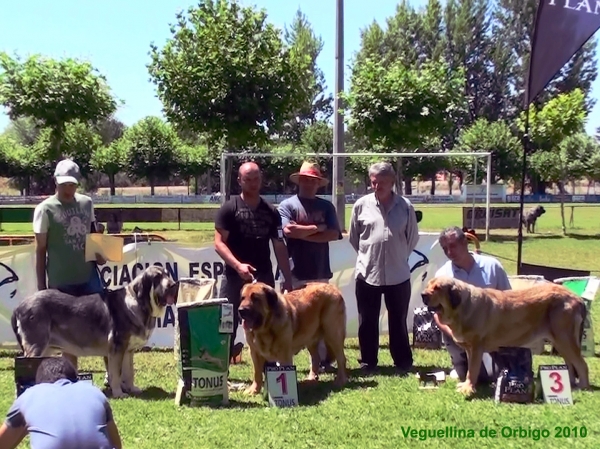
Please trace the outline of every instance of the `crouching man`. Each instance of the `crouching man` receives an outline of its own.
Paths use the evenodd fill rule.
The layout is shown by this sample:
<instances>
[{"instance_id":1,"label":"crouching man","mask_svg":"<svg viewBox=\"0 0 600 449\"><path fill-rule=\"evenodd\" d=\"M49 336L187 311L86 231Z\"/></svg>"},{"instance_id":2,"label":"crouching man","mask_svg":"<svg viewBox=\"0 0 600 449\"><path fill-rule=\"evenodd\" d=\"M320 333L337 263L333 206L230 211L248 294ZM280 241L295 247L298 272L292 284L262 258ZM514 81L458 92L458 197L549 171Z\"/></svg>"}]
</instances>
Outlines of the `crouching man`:
<instances>
[{"instance_id":1,"label":"crouching man","mask_svg":"<svg viewBox=\"0 0 600 449\"><path fill-rule=\"evenodd\" d=\"M5 421L0 429L0 449L15 449L29 433L31 449L46 448L77 449L86 448L109 449L122 449L119 432L113 418L111 407L105 395L96 387L88 383L78 381L77 372L74 366L65 357L52 357L42 361L36 373L36 385L29 388L18 397L10 408Z\"/></svg>"},{"instance_id":2,"label":"crouching man","mask_svg":"<svg viewBox=\"0 0 600 449\"><path fill-rule=\"evenodd\" d=\"M446 256L449 260L436 272L435 277L444 276L455 278L479 288L490 288L500 290L511 290L511 285L505 270L497 259L489 256L475 254L469 251L466 235L459 227L450 227L441 232L439 242ZM461 382L465 381L468 368L468 364L466 352L454 342L451 336L451 332L448 327L440 323L435 313L434 318L442 332L443 340L450 355L454 370L451 377L458 377ZM478 383L486 384L496 379L489 376L485 367L482 362ZM490 354L494 360L495 354Z\"/></svg>"}]
</instances>

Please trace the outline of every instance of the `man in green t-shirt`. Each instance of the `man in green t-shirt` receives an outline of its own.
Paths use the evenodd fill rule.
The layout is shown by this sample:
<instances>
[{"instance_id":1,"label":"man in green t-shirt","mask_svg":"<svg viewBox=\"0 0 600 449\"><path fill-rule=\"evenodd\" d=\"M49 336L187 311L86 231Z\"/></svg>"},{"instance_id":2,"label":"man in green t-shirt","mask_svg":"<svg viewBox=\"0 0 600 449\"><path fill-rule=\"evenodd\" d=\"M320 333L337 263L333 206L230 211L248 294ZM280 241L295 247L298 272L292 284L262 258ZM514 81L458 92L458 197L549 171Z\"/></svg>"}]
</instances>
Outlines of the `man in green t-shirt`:
<instances>
[{"instance_id":1,"label":"man in green t-shirt","mask_svg":"<svg viewBox=\"0 0 600 449\"><path fill-rule=\"evenodd\" d=\"M95 263L85 261L85 249L86 237L91 231L95 218L92 200L89 196L76 193L80 177L80 170L78 165L70 159L64 159L57 164L54 175L56 186L56 193L39 204L34 210L33 226L36 242L36 273L38 290L49 288L56 289L75 296L89 295L102 292L103 288ZM68 354L64 355L77 367L77 358ZM103 265L106 261L97 253L96 263Z\"/></svg>"}]
</instances>

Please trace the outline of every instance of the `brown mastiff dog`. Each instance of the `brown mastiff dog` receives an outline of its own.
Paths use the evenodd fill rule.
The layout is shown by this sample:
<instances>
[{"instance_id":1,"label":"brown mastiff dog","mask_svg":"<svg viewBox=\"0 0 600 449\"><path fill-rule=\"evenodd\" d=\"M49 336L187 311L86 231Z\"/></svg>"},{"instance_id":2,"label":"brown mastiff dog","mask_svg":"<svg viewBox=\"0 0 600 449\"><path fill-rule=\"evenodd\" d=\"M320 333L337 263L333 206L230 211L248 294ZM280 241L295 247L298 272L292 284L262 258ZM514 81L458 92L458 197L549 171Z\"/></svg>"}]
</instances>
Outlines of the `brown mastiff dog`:
<instances>
[{"instance_id":1,"label":"brown mastiff dog","mask_svg":"<svg viewBox=\"0 0 600 449\"><path fill-rule=\"evenodd\" d=\"M550 340L568 365L573 385L577 373L580 388L589 388L588 366L581 354L581 339L586 311L583 301L564 287L553 283L542 283L531 288L505 291L478 288L459 280L447 277L438 277L430 280L422 295L424 304L438 316L440 322L449 327L457 344L466 350L468 361L468 370L465 382L459 383L457 389L462 393L469 395L474 392L479 373L483 353L498 350L499 347L522 347L542 338Z\"/></svg>"},{"instance_id":2,"label":"brown mastiff dog","mask_svg":"<svg viewBox=\"0 0 600 449\"><path fill-rule=\"evenodd\" d=\"M253 361L254 375L253 383L244 393L254 395L260 393L263 383L263 374L265 362L278 362L284 365L293 365L293 357L306 347L311 355L311 366L308 380L318 380L319 359L318 343L323 338L329 352L334 355L338 368L335 384L341 387L347 380L344 347L346 332L346 311L344 299L338 288L332 284L318 283L308 284L305 288L282 294L264 283L248 283L242 288L239 314Z\"/></svg>"}]
</instances>

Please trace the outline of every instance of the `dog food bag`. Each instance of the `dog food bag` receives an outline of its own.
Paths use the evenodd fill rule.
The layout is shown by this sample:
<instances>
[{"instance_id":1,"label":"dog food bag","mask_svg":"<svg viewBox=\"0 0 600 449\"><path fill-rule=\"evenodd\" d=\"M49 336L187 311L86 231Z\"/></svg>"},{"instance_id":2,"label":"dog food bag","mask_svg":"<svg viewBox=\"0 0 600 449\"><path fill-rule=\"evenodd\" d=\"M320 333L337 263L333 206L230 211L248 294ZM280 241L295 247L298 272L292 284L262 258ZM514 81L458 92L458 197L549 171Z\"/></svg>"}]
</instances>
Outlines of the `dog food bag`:
<instances>
[{"instance_id":1,"label":"dog food bag","mask_svg":"<svg viewBox=\"0 0 600 449\"><path fill-rule=\"evenodd\" d=\"M496 385L495 398L495 402L514 403L530 403L534 401L535 387L535 380L533 370L533 361L531 349L525 348L500 348L495 355L495 362L500 370Z\"/></svg>"},{"instance_id":2,"label":"dog food bag","mask_svg":"<svg viewBox=\"0 0 600 449\"><path fill-rule=\"evenodd\" d=\"M413 348L434 349L441 349L442 345L442 334L435 321L434 322L433 312L429 311L427 307L423 307L414 309L413 330Z\"/></svg>"},{"instance_id":3,"label":"dog food bag","mask_svg":"<svg viewBox=\"0 0 600 449\"><path fill-rule=\"evenodd\" d=\"M210 278L179 278L179 287L177 299L177 304L185 304L212 299L214 295L215 280ZM180 350L179 345L180 339L178 321L178 314L175 312L174 333L174 355L176 363L180 368L179 357ZM180 378L182 375L181 370L180 372Z\"/></svg>"},{"instance_id":4,"label":"dog food bag","mask_svg":"<svg viewBox=\"0 0 600 449\"><path fill-rule=\"evenodd\" d=\"M192 302L180 302L178 297L176 318L177 364L179 379L176 400L177 405L223 405L229 403L228 390L229 349L231 335L233 330L233 306L225 299L208 299L204 297ZM180 283L180 292L193 298L194 286L201 287L206 285L199 282L186 282ZM198 288L196 292L201 292L203 288Z\"/></svg>"},{"instance_id":5,"label":"dog food bag","mask_svg":"<svg viewBox=\"0 0 600 449\"><path fill-rule=\"evenodd\" d=\"M562 285L583 299L587 310L586 318L584 324L583 335L581 344L582 346L582 355L585 357L595 357L595 346L593 330L593 325L591 313L592 304L600 285L600 278L594 277L570 277L557 279L553 282Z\"/></svg>"}]
</instances>

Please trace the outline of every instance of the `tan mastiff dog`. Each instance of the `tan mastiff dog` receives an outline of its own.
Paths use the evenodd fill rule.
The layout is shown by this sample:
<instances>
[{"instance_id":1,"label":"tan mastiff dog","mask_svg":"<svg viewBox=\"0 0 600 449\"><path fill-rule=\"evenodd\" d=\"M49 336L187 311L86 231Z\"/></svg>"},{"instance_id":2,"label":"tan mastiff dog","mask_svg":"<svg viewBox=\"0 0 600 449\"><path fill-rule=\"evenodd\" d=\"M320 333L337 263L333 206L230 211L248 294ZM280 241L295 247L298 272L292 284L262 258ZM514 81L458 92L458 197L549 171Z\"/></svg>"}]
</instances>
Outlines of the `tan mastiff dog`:
<instances>
[{"instance_id":1,"label":"tan mastiff dog","mask_svg":"<svg viewBox=\"0 0 600 449\"><path fill-rule=\"evenodd\" d=\"M422 295L424 305L437 314L441 323L449 327L457 344L466 350L468 361L468 369L466 381L458 384L457 390L468 395L474 393L483 353L497 350L501 347L519 347L526 346L541 338L551 341L568 366L573 385L578 375L580 388L589 388L588 366L581 354L581 339L586 311L584 301L564 287L553 283L543 283L530 288L504 291L475 287L462 281L447 277L438 277L430 280Z\"/></svg>"}]
</instances>

